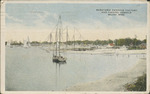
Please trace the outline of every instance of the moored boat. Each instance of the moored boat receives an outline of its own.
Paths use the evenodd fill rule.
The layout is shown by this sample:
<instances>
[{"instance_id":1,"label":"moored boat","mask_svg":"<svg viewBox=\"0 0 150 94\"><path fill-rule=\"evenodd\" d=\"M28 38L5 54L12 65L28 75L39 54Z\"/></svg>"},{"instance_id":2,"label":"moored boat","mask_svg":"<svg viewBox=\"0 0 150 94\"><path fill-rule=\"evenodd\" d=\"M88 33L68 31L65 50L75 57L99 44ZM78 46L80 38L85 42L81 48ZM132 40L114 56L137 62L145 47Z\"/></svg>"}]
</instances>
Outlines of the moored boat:
<instances>
[{"instance_id":1,"label":"moored boat","mask_svg":"<svg viewBox=\"0 0 150 94\"><path fill-rule=\"evenodd\" d=\"M56 63L62 62L66 62L67 58L62 56L60 53L61 48L60 50L61 43L61 39L62 27L61 16L59 16L58 23L56 29L55 42L55 50L53 54L53 59L52 57L53 62L58 62Z\"/></svg>"}]
</instances>

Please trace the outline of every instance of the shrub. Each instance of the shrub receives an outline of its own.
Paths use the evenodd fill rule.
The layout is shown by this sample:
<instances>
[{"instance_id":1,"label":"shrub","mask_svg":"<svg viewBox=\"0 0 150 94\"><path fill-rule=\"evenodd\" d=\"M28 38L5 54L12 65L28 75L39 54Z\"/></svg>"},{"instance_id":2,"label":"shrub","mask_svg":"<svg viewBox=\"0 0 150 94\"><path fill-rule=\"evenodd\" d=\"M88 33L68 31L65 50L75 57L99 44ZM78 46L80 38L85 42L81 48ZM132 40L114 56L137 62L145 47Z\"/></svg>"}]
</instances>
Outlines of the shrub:
<instances>
[{"instance_id":1,"label":"shrub","mask_svg":"<svg viewBox=\"0 0 150 94\"><path fill-rule=\"evenodd\" d=\"M125 89L128 91L146 91L146 74L141 75L143 76L138 77L138 78L135 82L131 83L129 83L125 84Z\"/></svg>"}]
</instances>

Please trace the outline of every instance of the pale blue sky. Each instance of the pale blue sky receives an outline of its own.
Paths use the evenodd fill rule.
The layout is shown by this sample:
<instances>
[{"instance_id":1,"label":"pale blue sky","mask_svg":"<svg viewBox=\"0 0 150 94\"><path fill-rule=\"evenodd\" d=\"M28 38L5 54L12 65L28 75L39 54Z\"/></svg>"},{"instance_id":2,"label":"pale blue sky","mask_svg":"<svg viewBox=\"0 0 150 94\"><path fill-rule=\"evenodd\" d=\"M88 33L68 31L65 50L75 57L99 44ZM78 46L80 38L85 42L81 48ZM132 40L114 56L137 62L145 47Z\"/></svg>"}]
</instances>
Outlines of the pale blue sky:
<instances>
[{"instance_id":1,"label":"pale blue sky","mask_svg":"<svg viewBox=\"0 0 150 94\"><path fill-rule=\"evenodd\" d=\"M108 31L107 33L110 32L123 32L122 29L124 29L129 32L135 31L133 32L135 33L138 27L142 30L145 29L147 22L147 5L145 4L93 4L95 3L91 4L86 3L82 4L77 4L67 3L69 4L61 3L41 3L43 4L37 3L28 3L24 4L20 3L19 4L15 3L7 3L6 6L6 25L9 29L9 27L14 27L17 29L21 29L18 27L23 27L22 28L27 30L31 28L32 28L32 30L36 31L36 28L40 27L41 31L43 27L43 29L47 29L47 30L54 27L57 22L58 17L61 13L63 23L64 26L69 25L69 26L78 28L81 33L85 34L85 30L86 32L87 33L92 31L95 35L98 29L101 33ZM127 14L124 16L109 16L106 14L102 14L99 12L95 10L97 9L135 9L138 11L131 13L133 14ZM140 36L139 31L136 36ZM105 39L112 38L109 36ZM91 39L93 39L92 36ZM99 39L98 36L97 39ZM145 31L140 31L143 32Z\"/></svg>"}]
</instances>

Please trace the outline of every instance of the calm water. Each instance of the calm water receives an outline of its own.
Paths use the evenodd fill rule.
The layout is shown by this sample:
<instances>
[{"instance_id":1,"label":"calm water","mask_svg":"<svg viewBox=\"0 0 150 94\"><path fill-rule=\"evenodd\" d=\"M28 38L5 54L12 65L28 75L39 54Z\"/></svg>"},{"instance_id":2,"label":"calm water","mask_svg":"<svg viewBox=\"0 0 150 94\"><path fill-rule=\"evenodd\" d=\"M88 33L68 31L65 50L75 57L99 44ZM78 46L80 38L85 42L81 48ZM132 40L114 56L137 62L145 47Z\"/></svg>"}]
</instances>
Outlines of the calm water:
<instances>
[{"instance_id":1,"label":"calm water","mask_svg":"<svg viewBox=\"0 0 150 94\"><path fill-rule=\"evenodd\" d=\"M125 55L121 55L115 56L117 55L93 54L80 54L66 53L65 55L67 58L67 62L64 64L57 64L52 62L52 52L45 52L47 51L40 49L42 48L35 47L27 48L29 49L19 47L11 48L6 47L6 90L17 91L35 91L33 90L40 91L45 91L60 90L64 90L69 87L73 86L77 84L82 83L99 80L100 79L106 76L122 71L126 70L134 66L135 64L138 60L138 58L143 57L143 55L129 55L131 56Z\"/></svg>"}]
</instances>

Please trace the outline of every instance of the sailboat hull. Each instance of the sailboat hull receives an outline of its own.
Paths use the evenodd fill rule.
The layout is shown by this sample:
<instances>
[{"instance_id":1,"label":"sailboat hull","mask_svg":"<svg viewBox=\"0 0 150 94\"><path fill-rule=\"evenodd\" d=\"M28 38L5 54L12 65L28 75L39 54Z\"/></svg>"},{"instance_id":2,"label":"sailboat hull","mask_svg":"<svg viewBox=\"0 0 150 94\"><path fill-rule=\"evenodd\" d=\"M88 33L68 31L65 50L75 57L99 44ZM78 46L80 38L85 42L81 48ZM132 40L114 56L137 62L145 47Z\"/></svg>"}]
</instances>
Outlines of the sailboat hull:
<instances>
[{"instance_id":1,"label":"sailboat hull","mask_svg":"<svg viewBox=\"0 0 150 94\"><path fill-rule=\"evenodd\" d=\"M66 62L66 58L65 58L61 56L53 56L53 62L59 62L57 63L62 62Z\"/></svg>"}]
</instances>

